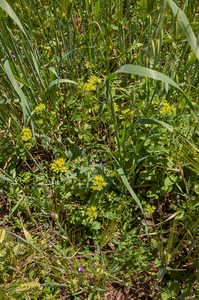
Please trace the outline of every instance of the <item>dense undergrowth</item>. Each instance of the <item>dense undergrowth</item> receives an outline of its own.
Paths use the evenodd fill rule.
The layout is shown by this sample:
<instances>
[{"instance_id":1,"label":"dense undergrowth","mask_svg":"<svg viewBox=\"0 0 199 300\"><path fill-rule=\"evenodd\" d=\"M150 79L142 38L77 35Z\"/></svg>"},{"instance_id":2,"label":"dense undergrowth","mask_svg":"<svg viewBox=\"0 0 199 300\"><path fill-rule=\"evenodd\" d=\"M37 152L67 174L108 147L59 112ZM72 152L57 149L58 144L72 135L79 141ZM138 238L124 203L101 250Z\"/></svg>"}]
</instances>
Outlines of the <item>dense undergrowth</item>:
<instances>
[{"instance_id":1,"label":"dense undergrowth","mask_svg":"<svg viewBox=\"0 0 199 300\"><path fill-rule=\"evenodd\" d=\"M196 1L169 1L69 0L8 0L0 0L0 180L1 227L0 232L0 299L199 299L198 258L199 186L198 113L199 64L198 39L198 13Z\"/></svg>"}]
</instances>

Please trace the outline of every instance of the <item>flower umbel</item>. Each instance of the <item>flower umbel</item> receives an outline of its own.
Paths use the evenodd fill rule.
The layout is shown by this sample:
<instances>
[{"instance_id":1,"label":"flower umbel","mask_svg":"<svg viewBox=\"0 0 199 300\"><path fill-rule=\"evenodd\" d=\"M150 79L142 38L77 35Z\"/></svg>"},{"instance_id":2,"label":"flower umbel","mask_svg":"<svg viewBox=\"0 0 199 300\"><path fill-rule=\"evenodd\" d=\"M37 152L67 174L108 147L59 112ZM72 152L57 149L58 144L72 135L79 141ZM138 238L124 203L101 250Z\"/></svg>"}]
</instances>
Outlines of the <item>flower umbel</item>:
<instances>
[{"instance_id":1,"label":"flower umbel","mask_svg":"<svg viewBox=\"0 0 199 300\"><path fill-rule=\"evenodd\" d=\"M148 215L152 215L154 212L156 208L154 207L156 206L147 205L147 213Z\"/></svg>"},{"instance_id":2,"label":"flower umbel","mask_svg":"<svg viewBox=\"0 0 199 300\"><path fill-rule=\"evenodd\" d=\"M93 183L92 189L95 190L101 191L107 184L103 177L100 175L96 176L95 177Z\"/></svg>"},{"instance_id":3,"label":"flower umbel","mask_svg":"<svg viewBox=\"0 0 199 300\"><path fill-rule=\"evenodd\" d=\"M22 131L22 140L27 141L31 139L32 137L32 133L30 129L28 128L23 128Z\"/></svg>"},{"instance_id":4,"label":"flower umbel","mask_svg":"<svg viewBox=\"0 0 199 300\"><path fill-rule=\"evenodd\" d=\"M160 112L163 114L167 114L165 113L169 114L173 114L172 113L174 110L174 106L173 105L169 105L166 101L161 108Z\"/></svg>"},{"instance_id":5,"label":"flower umbel","mask_svg":"<svg viewBox=\"0 0 199 300\"><path fill-rule=\"evenodd\" d=\"M86 213L89 217L89 218L93 220L93 219L97 217L96 207L95 209L95 207L92 207L88 208L88 209Z\"/></svg>"},{"instance_id":6,"label":"flower umbel","mask_svg":"<svg viewBox=\"0 0 199 300\"><path fill-rule=\"evenodd\" d=\"M123 110L122 113L124 116L125 117L134 115L133 114L133 112L129 110L131 109L125 109L127 110Z\"/></svg>"},{"instance_id":7,"label":"flower umbel","mask_svg":"<svg viewBox=\"0 0 199 300\"><path fill-rule=\"evenodd\" d=\"M87 90L85 91L90 91L95 89L96 88L96 84L97 84L101 83L101 79L95 76L91 76L88 81L87 83L83 84L83 89Z\"/></svg>"},{"instance_id":8,"label":"flower umbel","mask_svg":"<svg viewBox=\"0 0 199 300\"><path fill-rule=\"evenodd\" d=\"M101 79L95 76L91 76L88 82L92 84L101 83Z\"/></svg>"},{"instance_id":9,"label":"flower umbel","mask_svg":"<svg viewBox=\"0 0 199 300\"><path fill-rule=\"evenodd\" d=\"M65 162L63 158L58 158L57 160L52 163L52 170L57 173L60 172L67 172L67 166L66 168Z\"/></svg>"},{"instance_id":10,"label":"flower umbel","mask_svg":"<svg viewBox=\"0 0 199 300\"><path fill-rule=\"evenodd\" d=\"M35 113L39 113L46 109L45 103L44 105L43 103L39 105L35 108Z\"/></svg>"}]
</instances>

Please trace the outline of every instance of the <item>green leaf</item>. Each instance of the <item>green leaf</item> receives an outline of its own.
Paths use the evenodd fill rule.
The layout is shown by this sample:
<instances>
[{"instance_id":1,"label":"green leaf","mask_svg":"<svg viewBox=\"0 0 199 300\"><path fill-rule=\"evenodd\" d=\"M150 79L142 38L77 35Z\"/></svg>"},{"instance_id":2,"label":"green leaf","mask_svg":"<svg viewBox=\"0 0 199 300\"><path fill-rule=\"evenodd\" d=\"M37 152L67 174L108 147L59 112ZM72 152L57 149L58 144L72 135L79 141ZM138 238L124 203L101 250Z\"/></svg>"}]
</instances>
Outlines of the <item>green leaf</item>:
<instances>
[{"instance_id":1,"label":"green leaf","mask_svg":"<svg viewBox=\"0 0 199 300\"><path fill-rule=\"evenodd\" d=\"M48 88L52 87L54 85L62 83L69 83L78 84L76 82L66 79L55 79L57 80L53 80L50 84Z\"/></svg>"},{"instance_id":2,"label":"green leaf","mask_svg":"<svg viewBox=\"0 0 199 300\"><path fill-rule=\"evenodd\" d=\"M96 21L97 21L100 9L100 0L97 0L95 3L94 19Z\"/></svg>"},{"instance_id":3,"label":"green leaf","mask_svg":"<svg viewBox=\"0 0 199 300\"><path fill-rule=\"evenodd\" d=\"M24 198L21 196L21 197L16 204L12 209L9 215L9 217L13 214L21 202Z\"/></svg>"},{"instance_id":4,"label":"green leaf","mask_svg":"<svg viewBox=\"0 0 199 300\"><path fill-rule=\"evenodd\" d=\"M171 185L175 184L178 178L178 176L176 176L170 175L170 176L165 178L164 183L165 186L167 187Z\"/></svg>"},{"instance_id":5,"label":"green leaf","mask_svg":"<svg viewBox=\"0 0 199 300\"><path fill-rule=\"evenodd\" d=\"M172 185L170 186L165 186L161 187L160 194L160 196L163 196L170 193L172 191L173 187Z\"/></svg>"},{"instance_id":6,"label":"green leaf","mask_svg":"<svg viewBox=\"0 0 199 300\"><path fill-rule=\"evenodd\" d=\"M25 96L23 92L16 81L12 73L9 63L8 59L4 59L3 62L4 67L10 81L15 90L21 99L22 111L23 109L24 124L26 121L26 109L29 109L29 106Z\"/></svg>"},{"instance_id":7,"label":"green leaf","mask_svg":"<svg viewBox=\"0 0 199 300\"><path fill-rule=\"evenodd\" d=\"M179 14L177 20L188 41L198 60L199 60L199 48L197 42L197 40L193 31L185 14L177 5L173 0L167 0L175 16L178 14Z\"/></svg>"},{"instance_id":8,"label":"green leaf","mask_svg":"<svg viewBox=\"0 0 199 300\"><path fill-rule=\"evenodd\" d=\"M102 229L101 228L101 223L97 221L94 221L91 226L91 229L96 230Z\"/></svg>"},{"instance_id":9,"label":"green leaf","mask_svg":"<svg viewBox=\"0 0 199 300\"><path fill-rule=\"evenodd\" d=\"M144 216L145 220L145 228L147 235L148 233L148 227L146 221L145 214L142 206L141 203L138 198L134 191L132 189L126 177L122 168L118 169L117 170L117 171L119 174L123 182L133 198L136 202L138 206L141 210Z\"/></svg>"},{"instance_id":10,"label":"green leaf","mask_svg":"<svg viewBox=\"0 0 199 300\"><path fill-rule=\"evenodd\" d=\"M158 277L159 281L161 281L166 273L167 270L166 269L164 266L164 264L162 264L159 272L158 273Z\"/></svg>"},{"instance_id":11,"label":"green leaf","mask_svg":"<svg viewBox=\"0 0 199 300\"><path fill-rule=\"evenodd\" d=\"M28 84L18 77L19 76L14 75L14 78L18 81L25 85L26 87L31 88Z\"/></svg>"},{"instance_id":12,"label":"green leaf","mask_svg":"<svg viewBox=\"0 0 199 300\"><path fill-rule=\"evenodd\" d=\"M0 176L0 178L6 181L11 184L16 185L17 183L13 181L9 178L8 177Z\"/></svg>"},{"instance_id":13,"label":"green leaf","mask_svg":"<svg viewBox=\"0 0 199 300\"><path fill-rule=\"evenodd\" d=\"M57 73L53 67L50 67L49 69L58 79L58 77Z\"/></svg>"},{"instance_id":14,"label":"green leaf","mask_svg":"<svg viewBox=\"0 0 199 300\"><path fill-rule=\"evenodd\" d=\"M153 119L138 119L137 121L132 124L134 125L138 124L149 125L160 125L165 127L171 131L174 131L174 128L170 125L162 121L157 120ZM132 134L132 132L129 133Z\"/></svg>"},{"instance_id":15,"label":"green leaf","mask_svg":"<svg viewBox=\"0 0 199 300\"><path fill-rule=\"evenodd\" d=\"M173 282L169 282L168 284L168 288L170 292L171 296L174 296L172 297L177 296L178 296L178 295L180 291L179 285Z\"/></svg>"},{"instance_id":16,"label":"green leaf","mask_svg":"<svg viewBox=\"0 0 199 300\"><path fill-rule=\"evenodd\" d=\"M166 300L171 299L171 296L169 291L161 293L162 300Z\"/></svg>"},{"instance_id":17,"label":"green leaf","mask_svg":"<svg viewBox=\"0 0 199 300\"><path fill-rule=\"evenodd\" d=\"M153 79L162 81L176 87L180 89L176 82L175 82L169 77L158 71L144 67L136 65L126 64L114 72L117 73L124 73L126 74L137 75L151 78Z\"/></svg>"},{"instance_id":18,"label":"green leaf","mask_svg":"<svg viewBox=\"0 0 199 300\"><path fill-rule=\"evenodd\" d=\"M88 296L88 300L92 300L94 296L94 293L90 293Z\"/></svg>"},{"instance_id":19,"label":"green leaf","mask_svg":"<svg viewBox=\"0 0 199 300\"><path fill-rule=\"evenodd\" d=\"M1 0L0 2L0 6L14 21L19 27L26 37L27 37L27 36L20 21L15 13L11 7L5 0Z\"/></svg>"}]
</instances>

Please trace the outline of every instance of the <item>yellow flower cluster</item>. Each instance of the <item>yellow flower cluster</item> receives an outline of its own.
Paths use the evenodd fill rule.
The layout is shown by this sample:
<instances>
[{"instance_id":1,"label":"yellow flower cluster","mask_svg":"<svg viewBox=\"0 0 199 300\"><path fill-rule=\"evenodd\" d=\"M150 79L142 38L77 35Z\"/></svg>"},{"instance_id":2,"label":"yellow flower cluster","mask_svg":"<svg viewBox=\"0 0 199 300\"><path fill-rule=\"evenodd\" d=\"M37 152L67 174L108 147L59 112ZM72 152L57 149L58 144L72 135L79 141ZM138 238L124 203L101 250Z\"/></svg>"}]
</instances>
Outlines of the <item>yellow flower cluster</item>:
<instances>
[{"instance_id":1,"label":"yellow flower cluster","mask_svg":"<svg viewBox=\"0 0 199 300\"><path fill-rule=\"evenodd\" d=\"M87 83L84 84L83 87L86 91L94 90L96 88L96 84L101 83L101 79L95 76L91 76Z\"/></svg>"},{"instance_id":2,"label":"yellow flower cluster","mask_svg":"<svg viewBox=\"0 0 199 300\"><path fill-rule=\"evenodd\" d=\"M22 284L15 289L16 294L17 293L20 293L24 291L33 290L31 289L38 288L40 285L41 284L37 281L32 281L34 282L30 282Z\"/></svg>"},{"instance_id":3,"label":"yellow flower cluster","mask_svg":"<svg viewBox=\"0 0 199 300\"><path fill-rule=\"evenodd\" d=\"M101 79L95 76L91 76L89 80L89 83L93 84L100 83L101 83Z\"/></svg>"},{"instance_id":4,"label":"yellow flower cluster","mask_svg":"<svg viewBox=\"0 0 199 300\"><path fill-rule=\"evenodd\" d=\"M100 175L96 176L95 177L93 183L92 189L95 190L101 191L107 184L103 177Z\"/></svg>"},{"instance_id":5,"label":"yellow flower cluster","mask_svg":"<svg viewBox=\"0 0 199 300\"><path fill-rule=\"evenodd\" d=\"M86 214L90 217L88 218L93 219L97 217L97 215L96 208L94 207L90 207L92 208L88 208L87 213Z\"/></svg>"},{"instance_id":6,"label":"yellow flower cluster","mask_svg":"<svg viewBox=\"0 0 199 300\"><path fill-rule=\"evenodd\" d=\"M95 89L96 86L93 84L89 83L85 83L83 86L83 87L86 91L90 91Z\"/></svg>"},{"instance_id":7,"label":"yellow flower cluster","mask_svg":"<svg viewBox=\"0 0 199 300\"><path fill-rule=\"evenodd\" d=\"M67 166L66 168L65 162L63 158L58 158L57 160L52 163L52 170L57 173L60 172L67 172Z\"/></svg>"},{"instance_id":8,"label":"yellow flower cluster","mask_svg":"<svg viewBox=\"0 0 199 300\"><path fill-rule=\"evenodd\" d=\"M125 115L129 113L130 109L127 109L123 111L124 116Z\"/></svg>"},{"instance_id":9,"label":"yellow flower cluster","mask_svg":"<svg viewBox=\"0 0 199 300\"><path fill-rule=\"evenodd\" d=\"M131 112L130 109L125 109L127 110L123 110L122 112L125 117L129 115L129 116L133 114L132 110Z\"/></svg>"},{"instance_id":10,"label":"yellow flower cluster","mask_svg":"<svg viewBox=\"0 0 199 300\"><path fill-rule=\"evenodd\" d=\"M115 111L118 111L118 105L115 103L114 102L114 107Z\"/></svg>"},{"instance_id":11,"label":"yellow flower cluster","mask_svg":"<svg viewBox=\"0 0 199 300\"><path fill-rule=\"evenodd\" d=\"M172 105L170 105L166 102L165 102L162 107L161 109L161 113L163 114L167 113L168 114L172 114L172 113L174 110L174 106Z\"/></svg>"},{"instance_id":12,"label":"yellow flower cluster","mask_svg":"<svg viewBox=\"0 0 199 300\"><path fill-rule=\"evenodd\" d=\"M151 215L152 215L156 208L154 207L156 206L147 205L147 213Z\"/></svg>"},{"instance_id":13,"label":"yellow flower cluster","mask_svg":"<svg viewBox=\"0 0 199 300\"><path fill-rule=\"evenodd\" d=\"M45 104L41 104L35 108L35 113L39 113L46 109L46 108Z\"/></svg>"},{"instance_id":14,"label":"yellow flower cluster","mask_svg":"<svg viewBox=\"0 0 199 300\"><path fill-rule=\"evenodd\" d=\"M22 131L22 140L27 141L31 139L32 137L32 133L30 129L28 128L23 128Z\"/></svg>"}]
</instances>

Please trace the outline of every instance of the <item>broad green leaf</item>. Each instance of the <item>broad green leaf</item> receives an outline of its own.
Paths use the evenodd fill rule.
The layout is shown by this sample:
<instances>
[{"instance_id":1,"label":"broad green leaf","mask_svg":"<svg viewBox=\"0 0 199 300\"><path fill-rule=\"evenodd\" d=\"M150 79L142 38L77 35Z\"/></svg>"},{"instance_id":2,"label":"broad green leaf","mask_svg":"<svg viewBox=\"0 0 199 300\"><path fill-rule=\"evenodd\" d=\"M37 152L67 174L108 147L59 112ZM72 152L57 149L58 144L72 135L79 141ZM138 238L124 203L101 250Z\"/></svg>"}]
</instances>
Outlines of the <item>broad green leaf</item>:
<instances>
[{"instance_id":1,"label":"broad green leaf","mask_svg":"<svg viewBox=\"0 0 199 300\"><path fill-rule=\"evenodd\" d=\"M169 291L169 290L166 292L162 292L161 295L162 300L167 300L171 299L171 295Z\"/></svg>"},{"instance_id":2,"label":"broad green leaf","mask_svg":"<svg viewBox=\"0 0 199 300\"><path fill-rule=\"evenodd\" d=\"M8 177L0 176L0 178L6 181L11 184L16 185L17 183L13 181L9 178Z\"/></svg>"},{"instance_id":3,"label":"broad green leaf","mask_svg":"<svg viewBox=\"0 0 199 300\"><path fill-rule=\"evenodd\" d=\"M158 280L161 281L166 273L167 269L165 267L163 263L162 263L161 267L158 273Z\"/></svg>"},{"instance_id":4,"label":"broad green leaf","mask_svg":"<svg viewBox=\"0 0 199 300\"><path fill-rule=\"evenodd\" d=\"M170 125L162 121L157 120L153 119L138 119L137 121L132 124L134 125L138 124L149 125L160 125L165 127L171 131L174 131L174 128Z\"/></svg>"},{"instance_id":5,"label":"broad green leaf","mask_svg":"<svg viewBox=\"0 0 199 300\"><path fill-rule=\"evenodd\" d=\"M97 221L94 221L91 226L91 229L95 230L99 230L101 227L101 223Z\"/></svg>"},{"instance_id":6,"label":"broad green leaf","mask_svg":"<svg viewBox=\"0 0 199 300\"><path fill-rule=\"evenodd\" d=\"M140 124L141 125L160 125L165 127L171 131L174 131L174 128L170 125L162 121L157 120L153 119L138 119L138 120L125 129L125 131L123 133L120 143L121 146L125 144L125 143L132 134L133 133L135 129L134 130L134 125Z\"/></svg>"},{"instance_id":7,"label":"broad green leaf","mask_svg":"<svg viewBox=\"0 0 199 300\"><path fill-rule=\"evenodd\" d=\"M169 77L163 74L158 71L144 67L137 65L126 64L117 70L106 79L108 80L112 80L112 75L116 76L117 73L123 73L127 74L143 76L158 80L162 81L176 87L176 88L180 88L179 87L176 82L175 82Z\"/></svg>"},{"instance_id":8,"label":"broad green leaf","mask_svg":"<svg viewBox=\"0 0 199 300\"><path fill-rule=\"evenodd\" d=\"M197 42L197 40L193 31L185 14L177 5L173 0L167 0L175 16L178 14L178 18L177 19L179 24L187 39L198 60L199 60L199 48Z\"/></svg>"},{"instance_id":9,"label":"broad green leaf","mask_svg":"<svg viewBox=\"0 0 199 300\"><path fill-rule=\"evenodd\" d=\"M57 73L53 67L50 67L49 69L58 79L58 74Z\"/></svg>"},{"instance_id":10,"label":"broad green leaf","mask_svg":"<svg viewBox=\"0 0 199 300\"><path fill-rule=\"evenodd\" d=\"M69 83L78 84L76 82L66 79L55 79L57 80L53 80L50 84L48 88L52 87L54 85L62 83Z\"/></svg>"},{"instance_id":11,"label":"broad green leaf","mask_svg":"<svg viewBox=\"0 0 199 300\"><path fill-rule=\"evenodd\" d=\"M26 87L31 88L28 84L18 77L19 76L14 75L14 78L18 81L26 86Z\"/></svg>"}]
</instances>

